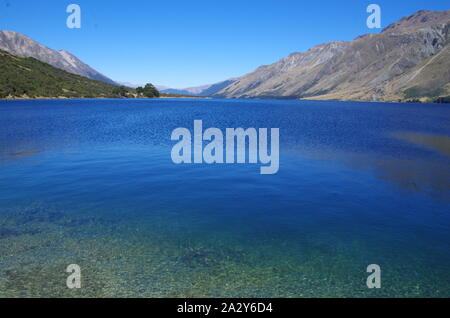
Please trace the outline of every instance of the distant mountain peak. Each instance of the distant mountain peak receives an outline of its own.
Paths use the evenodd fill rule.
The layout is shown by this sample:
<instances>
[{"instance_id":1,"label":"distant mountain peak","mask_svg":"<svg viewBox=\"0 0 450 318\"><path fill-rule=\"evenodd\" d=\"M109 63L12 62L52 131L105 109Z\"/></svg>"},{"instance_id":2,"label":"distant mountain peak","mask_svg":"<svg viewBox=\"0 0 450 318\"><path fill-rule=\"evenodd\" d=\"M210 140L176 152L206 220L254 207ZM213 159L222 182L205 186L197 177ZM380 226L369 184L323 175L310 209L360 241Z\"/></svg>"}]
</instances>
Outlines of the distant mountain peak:
<instances>
[{"instance_id":1,"label":"distant mountain peak","mask_svg":"<svg viewBox=\"0 0 450 318\"><path fill-rule=\"evenodd\" d=\"M211 96L215 94L219 91L235 82L238 78L230 78L230 79L217 83L200 86L181 89L176 89L160 86L159 87L160 90L165 93L170 93L186 95L199 96Z\"/></svg>"}]
</instances>

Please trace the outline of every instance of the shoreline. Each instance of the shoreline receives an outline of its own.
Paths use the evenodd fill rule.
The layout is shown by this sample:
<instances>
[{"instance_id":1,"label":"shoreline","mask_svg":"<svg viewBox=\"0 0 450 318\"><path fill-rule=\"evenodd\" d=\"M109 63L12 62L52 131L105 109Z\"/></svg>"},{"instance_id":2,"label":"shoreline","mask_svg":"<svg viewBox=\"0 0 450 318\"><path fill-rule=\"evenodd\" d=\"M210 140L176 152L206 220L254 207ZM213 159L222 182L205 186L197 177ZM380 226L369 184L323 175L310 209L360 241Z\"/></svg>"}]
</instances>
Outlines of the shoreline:
<instances>
[{"instance_id":1,"label":"shoreline","mask_svg":"<svg viewBox=\"0 0 450 318\"><path fill-rule=\"evenodd\" d=\"M191 96L193 97L185 96L180 97L172 96L160 96L162 97L154 98L148 98L144 97L140 98L124 98L102 97L89 97L91 98L81 97L72 98L64 97L46 97L26 98L0 98L0 101L16 101L39 100L147 100L170 99L211 99L211 97L205 97Z\"/></svg>"},{"instance_id":2,"label":"shoreline","mask_svg":"<svg viewBox=\"0 0 450 318\"><path fill-rule=\"evenodd\" d=\"M434 104L438 105L449 104L447 103L430 102L422 101L384 101L362 100L348 100L326 99L311 99L299 98L295 99L273 98L225 98L217 97L195 96L159 96L161 97L153 98L142 97L136 98L125 98L103 97L89 97L91 98L83 97L72 98L64 97L45 97L25 98L21 97L7 98L0 98L0 101L22 101L45 100L147 100L170 99L211 99L234 100L242 99L243 100L270 100L281 101L285 100L296 101L332 102L342 102L361 103L359 102L368 103L380 103L403 104Z\"/></svg>"}]
</instances>

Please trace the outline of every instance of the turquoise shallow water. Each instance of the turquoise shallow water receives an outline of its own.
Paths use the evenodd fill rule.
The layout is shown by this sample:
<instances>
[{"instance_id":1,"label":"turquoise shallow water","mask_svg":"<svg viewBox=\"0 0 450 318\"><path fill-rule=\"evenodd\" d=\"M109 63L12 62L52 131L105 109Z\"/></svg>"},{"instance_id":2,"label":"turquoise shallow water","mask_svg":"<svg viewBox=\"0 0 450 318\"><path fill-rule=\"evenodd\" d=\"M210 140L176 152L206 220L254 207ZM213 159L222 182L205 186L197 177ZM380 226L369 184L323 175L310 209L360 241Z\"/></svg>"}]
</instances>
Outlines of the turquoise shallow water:
<instances>
[{"instance_id":1,"label":"turquoise shallow water","mask_svg":"<svg viewBox=\"0 0 450 318\"><path fill-rule=\"evenodd\" d=\"M130 100L0 101L0 296L114 297L450 297L450 108L439 105L289 101L190 100ZM204 127L280 128L280 172L275 175L263 176L256 165L174 165L171 160L171 131L178 127L192 128L195 119L202 119ZM65 267L75 263L82 268L82 289L67 290ZM367 289L368 264L380 264L382 271L382 289Z\"/></svg>"}]
</instances>

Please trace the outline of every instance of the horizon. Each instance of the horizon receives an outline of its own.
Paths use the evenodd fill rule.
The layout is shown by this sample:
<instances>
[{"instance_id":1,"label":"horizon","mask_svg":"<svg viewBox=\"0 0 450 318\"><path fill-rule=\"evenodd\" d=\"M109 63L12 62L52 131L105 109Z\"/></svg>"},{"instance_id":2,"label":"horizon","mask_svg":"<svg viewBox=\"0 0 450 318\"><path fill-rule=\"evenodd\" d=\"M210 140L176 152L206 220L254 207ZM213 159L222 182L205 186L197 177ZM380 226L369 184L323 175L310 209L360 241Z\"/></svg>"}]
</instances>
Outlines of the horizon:
<instances>
[{"instance_id":1,"label":"horizon","mask_svg":"<svg viewBox=\"0 0 450 318\"><path fill-rule=\"evenodd\" d=\"M91 3L85 0L76 1L82 9L82 29L68 29L65 24L67 18L66 7L75 1L62 1L48 0L43 3L27 3L23 0L1 0L0 5L5 9L0 11L0 29L13 31L27 35L32 39L52 49L68 51L93 68L116 82L140 85L150 82L158 86L181 89L207 85L242 76L251 72L262 65L269 65L295 52L303 52L319 44L335 41L350 41L358 36L369 33L378 33L390 24L421 10L442 11L448 8L446 2L438 0L431 3L422 0L406 1L376 1L382 7L382 24L380 29L368 29L365 23L368 15L366 8L371 2L352 0L353 5L347 3L344 7L334 1L325 1L316 4L303 1L282 0L283 6L273 1L258 1L258 6L254 6L252 1L242 4L235 0L224 3L211 3L201 0L191 3L176 1L169 4L134 1L134 6L120 7L121 3L101 1ZM157 14L146 14L151 7ZM313 28L316 32L304 32Z\"/></svg>"}]
</instances>

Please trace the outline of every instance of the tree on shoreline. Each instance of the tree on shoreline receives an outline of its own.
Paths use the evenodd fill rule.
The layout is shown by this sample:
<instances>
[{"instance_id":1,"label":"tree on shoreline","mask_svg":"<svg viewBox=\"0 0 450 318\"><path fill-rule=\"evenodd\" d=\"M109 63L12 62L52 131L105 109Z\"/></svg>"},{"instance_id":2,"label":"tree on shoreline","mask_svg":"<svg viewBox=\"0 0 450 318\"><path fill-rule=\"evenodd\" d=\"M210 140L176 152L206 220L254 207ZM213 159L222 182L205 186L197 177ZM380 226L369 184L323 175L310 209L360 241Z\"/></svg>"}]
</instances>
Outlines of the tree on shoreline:
<instances>
[{"instance_id":1,"label":"tree on shoreline","mask_svg":"<svg viewBox=\"0 0 450 318\"><path fill-rule=\"evenodd\" d=\"M113 94L120 97L128 97L129 91L125 86L118 86L120 87L116 87L113 91Z\"/></svg>"},{"instance_id":2,"label":"tree on shoreline","mask_svg":"<svg viewBox=\"0 0 450 318\"><path fill-rule=\"evenodd\" d=\"M144 88L140 87L136 88L136 91L138 95L142 95L149 98L156 98L160 97L160 94L158 90L150 83L147 83Z\"/></svg>"}]
</instances>

